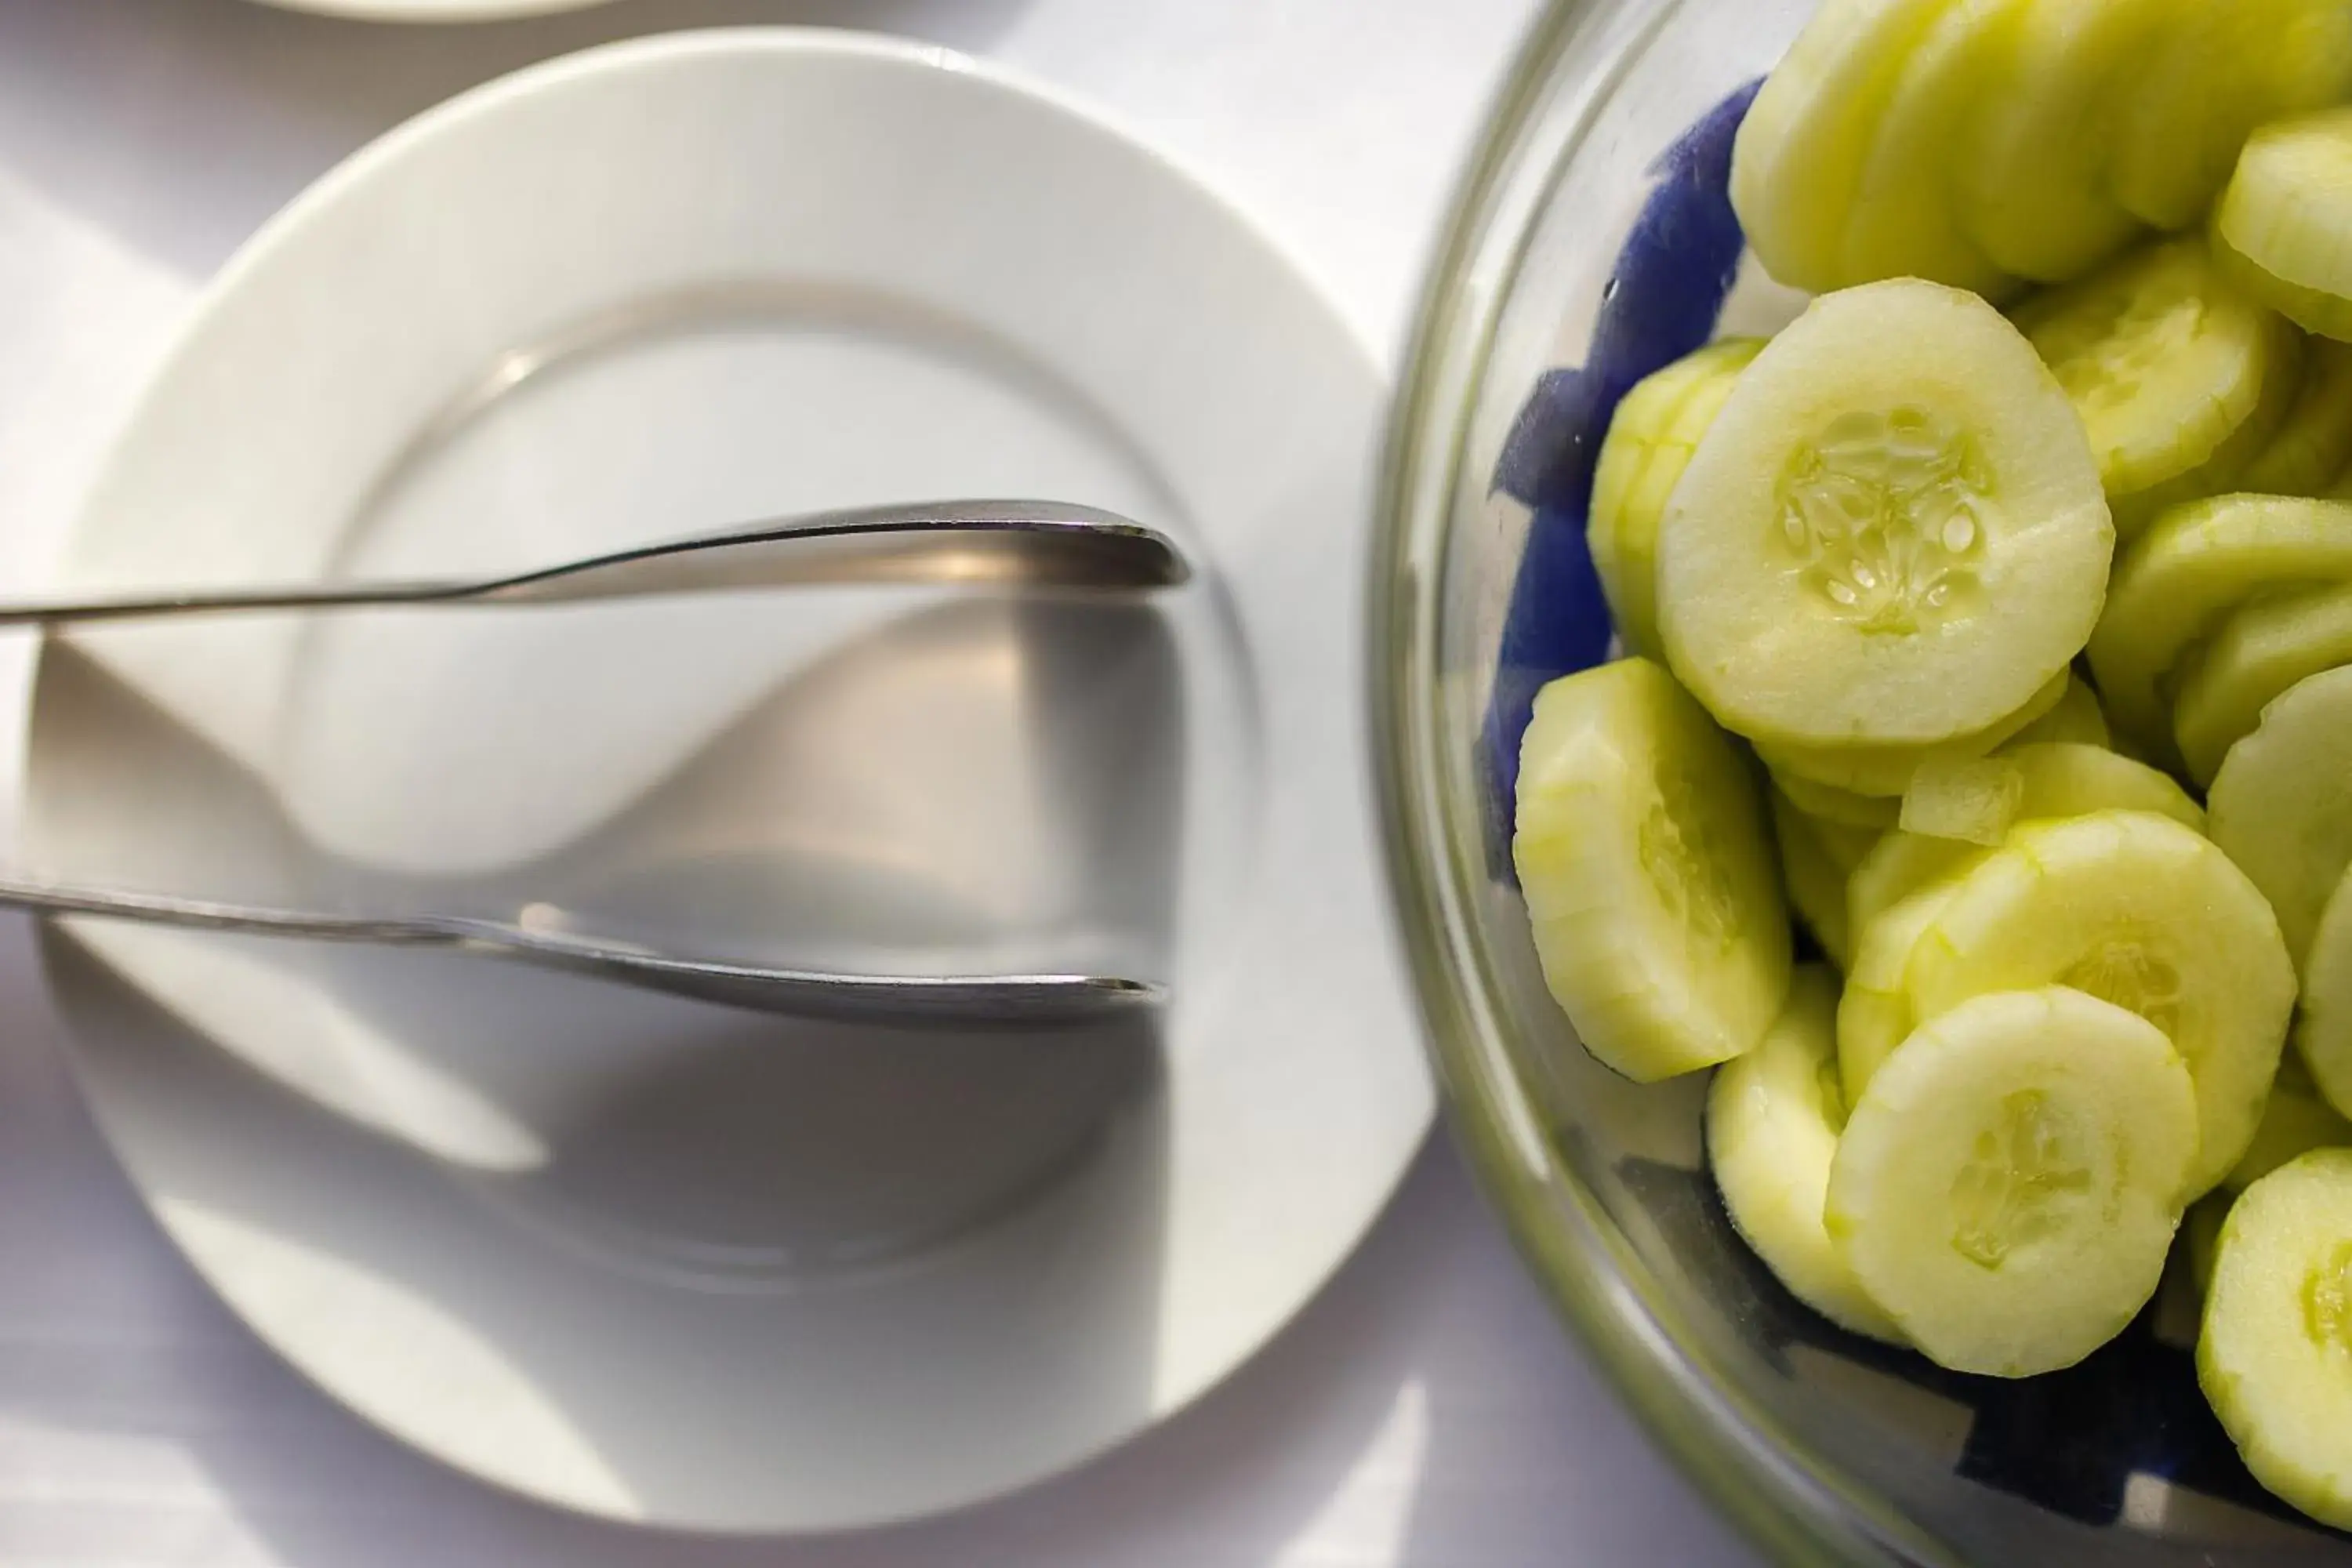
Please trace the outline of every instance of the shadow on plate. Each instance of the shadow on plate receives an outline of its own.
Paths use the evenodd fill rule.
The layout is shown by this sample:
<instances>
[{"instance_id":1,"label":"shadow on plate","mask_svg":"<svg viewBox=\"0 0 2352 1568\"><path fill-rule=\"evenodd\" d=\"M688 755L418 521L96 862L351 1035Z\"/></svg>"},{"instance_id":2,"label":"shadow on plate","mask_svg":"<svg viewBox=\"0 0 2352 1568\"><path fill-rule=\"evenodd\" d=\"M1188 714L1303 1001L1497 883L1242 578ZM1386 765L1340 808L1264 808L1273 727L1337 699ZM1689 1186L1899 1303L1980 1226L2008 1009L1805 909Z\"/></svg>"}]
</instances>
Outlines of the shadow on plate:
<instances>
[{"instance_id":1,"label":"shadow on plate","mask_svg":"<svg viewBox=\"0 0 2352 1568\"><path fill-rule=\"evenodd\" d=\"M1058 1430L1150 1407L1166 1110L1155 1021L973 1040L947 1030L854 1028L749 1015L449 954L290 944L89 922L46 948L110 1137L198 1263L265 1331L288 1339L287 1289L355 1326L281 1347L388 1425L434 1417L404 1384L439 1376L494 1390L482 1436L413 1431L444 1452L618 1513L741 1507L747 1466L783 1464L805 1495L849 1509L888 1457L996 1451L1009 1475ZM772 952L822 936L867 969L1106 954L1164 973L1182 814L1183 700L1169 635L1149 607L960 599L881 623L796 673L606 824L544 861L485 879L391 879L331 862L289 827L272 791L69 646L47 649L33 724L25 837L51 875L357 908L553 897L596 929ZM349 1331L382 1342L361 1358L331 1349ZM1018 1436L961 1429L1022 1414Z\"/></svg>"},{"instance_id":2,"label":"shadow on plate","mask_svg":"<svg viewBox=\"0 0 2352 1568\"><path fill-rule=\"evenodd\" d=\"M892 1466L928 1467L980 1450L1018 1473L1023 1450L1063 1424L1141 1410L1150 1401L1164 1151L1154 1042L1147 1032L1084 1041L1097 1059L1094 1129L1019 1172L993 1205L952 1216L914 1196L924 1184L992 1167L970 1138L915 1166L880 1168L908 1138L836 1101L826 1142L761 1158L759 1105L712 1116L709 1098L776 1089L739 1016L699 1031L673 1070L622 1086L636 1103L593 1096L529 1176L469 1173L328 1110L205 1040L58 932L44 947L110 1141L199 1268L278 1350L345 1402L459 1465L600 1512L724 1518L762 1489L852 1511ZM911 1216L961 1228L906 1250L798 1277L778 1264L782 1241L837 1242L849 1217L903 1226ZM659 1179L684 1180L697 1230L656 1230L677 1215L644 1215L647 1171L614 1165L615 1152L633 1152ZM862 1128L869 1146L848 1155L850 1174L881 1178L852 1205L793 1203L838 1190L843 1173L813 1163L845 1151ZM825 1110L812 1098L779 1113L772 1150ZM682 1149L675 1135L698 1128L717 1134L724 1160ZM404 978L421 991L459 979L429 957ZM745 1217L733 1233L710 1223L730 1211Z\"/></svg>"}]
</instances>

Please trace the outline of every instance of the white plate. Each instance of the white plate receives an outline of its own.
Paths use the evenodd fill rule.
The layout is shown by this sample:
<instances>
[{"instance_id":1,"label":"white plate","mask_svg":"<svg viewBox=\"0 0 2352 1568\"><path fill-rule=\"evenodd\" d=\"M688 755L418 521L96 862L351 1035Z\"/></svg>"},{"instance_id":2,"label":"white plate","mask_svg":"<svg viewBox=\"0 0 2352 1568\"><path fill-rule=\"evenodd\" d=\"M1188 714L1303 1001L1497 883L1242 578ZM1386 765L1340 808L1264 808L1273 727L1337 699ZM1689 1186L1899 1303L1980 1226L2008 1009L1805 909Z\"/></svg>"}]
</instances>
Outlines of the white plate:
<instances>
[{"instance_id":1,"label":"white plate","mask_svg":"<svg viewBox=\"0 0 2352 1568\"><path fill-rule=\"evenodd\" d=\"M524 17L592 7L610 0L260 0L264 4L277 8L356 19L424 24L484 21Z\"/></svg>"},{"instance_id":2,"label":"white plate","mask_svg":"<svg viewBox=\"0 0 2352 1568\"><path fill-rule=\"evenodd\" d=\"M847 963L1116 963L1173 982L1164 1039L836 1034L474 962L85 926L47 947L97 1114L165 1228L255 1331L339 1398L415 1445L488 1479L577 1510L685 1527L796 1531L897 1519L983 1497L1061 1468L1167 1415L1231 1370L1297 1311L1371 1223L1424 1130L1432 1102L1380 888L1363 776L1360 610L1368 460L1384 395L1370 358L1270 244L1197 184L1082 110L945 52L822 33L759 30L638 41L539 68L440 108L355 157L273 222L226 270L131 423L72 538L67 575L87 586L493 569L775 511L945 493L1052 493L1126 510L1180 536L1205 580L1141 610L850 591L542 611L115 629L44 649L28 751L27 844L59 872L262 898L496 907L548 899L605 926L689 927Z\"/></svg>"}]
</instances>

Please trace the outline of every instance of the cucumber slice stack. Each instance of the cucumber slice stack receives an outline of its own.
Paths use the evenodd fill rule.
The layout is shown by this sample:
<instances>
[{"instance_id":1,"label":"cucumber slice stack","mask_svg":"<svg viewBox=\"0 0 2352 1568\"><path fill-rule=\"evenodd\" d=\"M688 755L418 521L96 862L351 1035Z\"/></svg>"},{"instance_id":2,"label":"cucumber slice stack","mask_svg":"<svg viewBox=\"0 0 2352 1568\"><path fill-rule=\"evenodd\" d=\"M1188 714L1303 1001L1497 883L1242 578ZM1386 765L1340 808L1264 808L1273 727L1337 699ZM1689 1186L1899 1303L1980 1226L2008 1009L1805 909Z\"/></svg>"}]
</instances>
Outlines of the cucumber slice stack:
<instances>
[{"instance_id":1,"label":"cucumber slice stack","mask_svg":"<svg viewBox=\"0 0 2352 1568\"><path fill-rule=\"evenodd\" d=\"M2074 1365L2143 1309L2177 1245L2209 1290L2199 1356L2202 1385L2257 1478L2315 1517L2352 1528L2352 4L2345 0L1824 0L1738 132L1730 195L1764 268L1818 298L1773 340L1715 342L1640 383L1620 405L1601 452L1588 531L1626 659L1553 683L1524 739L1514 855L1545 980L1586 1050L1637 1081L1711 1068L1706 1148L1731 1223L1794 1297L1839 1325L1965 1372L2020 1378ZM1829 962L1793 963L1803 937Z\"/></svg>"},{"instance_id":2,"label":"cucumber slice stack","mask_svg":"<svg viewBox=\"0 0 2352 1568\"><path fill-rule=\"evenodd\" d=\"M2031 300L2017 311L2017 322L2049 364L2082 417L2121 531L2133 534L2166 505L2225 490L2268 447L2292 414L2302 384L2302 337L2275 314L2242 293L2213 261L2203 241L2192 236L2137 250L2088 278Z\"/></svg>"},{"instance_id":3,"label":"cucumber slice stack","mask_svg":"<svg viewBox=\"0 0 2352 1568\"><path fill-rule=\"evenodd\" d=\"M1754 251L1773 277L1793 288L1823 293L1857 281L1843 273L1841 247L1878 123L1892 104L1909 57L1944 8L1944 0L1826 0L1759 92L1736 137L1730 181L1731 200Z\"/></svg>"},{"instance_id":4,"label":"cucumber slice stack","mask_svg":"<svg viewBox=\"0 0 2352 1568\"><path fill-rule=\"evenodd\" d=\"M1643 380L1620 402L1597 461L1588 531L1591 552L1621 638L1627 652L1655 658L1660 650L1656 626L1655 547L1659 521L1685 467L1745 367L1763 347L1761 340L1732 339L1711 344Z\"/></svg>"},{"instance_id":5,"label":"cucumber slice stack","mask_svg":"<svg viewBox=\"0 0 2352 1568\"><path fill-rule=\"evenodd\" d=\"M2084 276L2149 232L2188 230L2207 215L2257 129L2352 97L2352 14L2335 0L1827 0L1765 84L1737 136L1730 195L1755 253L1771 276L1794 288L1820 293L1895 277L1917 277L2004 300L2024 281L2062 284Z\"/></svg>"},{"instance_id":6,"label":"cucumber slice stack","mask_svg":"<svg viewBox=\"0 0 2352 1568\"><path fill-rule=\"evenodd\" d=\"M2151 47L2167 8L2162 0L2015 0L2000 16L1991 71L2000 89L1979 93L1958 148L1955 180L1964 229L1995 265L2021 278L2058 283L2081 277L2144 233L2142 223L2112 195L2107 183L2108 135L2116 101Z\"/></svg>"},{"instance_id":7,"label":"cucumber slice stack","mask_svg":"<svg viewBox=\"0 0 2352 1568\"><path fill-rule=\"evenodd\" d=\"M2171 726L2167 711L2167 688L2175 687L2192 651L2221 629L2225 617L2265 596L2352 580L2352 502L2232 495L2169 510L2123 554L2117 564L2103 617L2088 648L2090 662L2109 716L2128 735L2147 745L2168 749Z\"/></svg>"},{"instance_id":8,"label":"cucumber slice stack","mask_svg":"<svg viewBox=\"0 0 2352 1568\"><path fill-rule=\"evenodd\" d=\"M2111 132L2113 189L2125 205L2158 229L2180 229L2197 224L2229 178L2241 149L2257 126L2352 98L2352 14L2336 0L2167 0L2168 18L2135 72Z\"/></svg>"}]
</instances>

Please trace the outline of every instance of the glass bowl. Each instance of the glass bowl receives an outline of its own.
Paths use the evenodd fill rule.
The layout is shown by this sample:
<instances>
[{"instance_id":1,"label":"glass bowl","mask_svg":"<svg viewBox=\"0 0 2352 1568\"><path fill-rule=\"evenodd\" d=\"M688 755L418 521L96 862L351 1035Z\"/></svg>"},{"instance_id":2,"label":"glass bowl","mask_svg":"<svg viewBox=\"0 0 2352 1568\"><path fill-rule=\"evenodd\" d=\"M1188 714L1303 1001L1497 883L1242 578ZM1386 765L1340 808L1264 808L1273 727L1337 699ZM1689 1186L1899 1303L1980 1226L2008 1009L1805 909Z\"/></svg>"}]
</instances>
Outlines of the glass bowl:
<instances>
[{"instance_id":1,"label":"glass bowl","mask_svg":"<svg viewBox=\"0 0 2352 1568\"><path fill-rule=\"evenodd\" d=\"M1455 1130L1541 1282L1661 1440L1759 1544L1789 1563L1979 1563L2008 1568L2352 1563L2352 1542L2305 1521L2252 1481L2199 1394L2193 1372L2196 1297L2179 1270L2126 1335L2070 1372L2018 1383L1963 1376L1837 1331L1782 1290L1732 1232L1701 1158L1703 1080L1638 1089L1592 1062L1545 992L1508 864L1509 790L1528 698L1543 680L1606 658L1612 635L1581 538L1593 455L1616 399L1632 382L1722 331L1771 331L1799 304L1746 262L1724 190L1732 135L1750 92L1812 9L1811 0L1565 0L1539 20L1496 107L1435 260L1391 443L1371 601L1376 747L1392 879Z\"/></svg>"}]
</instances>

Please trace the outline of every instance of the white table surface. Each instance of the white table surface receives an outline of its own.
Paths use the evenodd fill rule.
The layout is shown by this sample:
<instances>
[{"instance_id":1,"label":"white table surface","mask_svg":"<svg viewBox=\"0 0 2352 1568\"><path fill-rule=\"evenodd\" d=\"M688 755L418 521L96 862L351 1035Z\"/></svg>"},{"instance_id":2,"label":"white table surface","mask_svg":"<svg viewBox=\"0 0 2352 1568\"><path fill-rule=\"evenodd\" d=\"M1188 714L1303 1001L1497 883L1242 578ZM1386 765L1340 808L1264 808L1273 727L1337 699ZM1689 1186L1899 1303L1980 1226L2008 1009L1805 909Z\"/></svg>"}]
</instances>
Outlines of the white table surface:
<instances>
[{"instance_id":1,"label":"white table surface","mask_svg":"<svg viewBox=\"0 0 2352 1568\"><path fill-rule=\"evenodd\" d=\"M999 1502L913 1527L814 1541L689 1541L573 1520L491 1491L407 1451L336 1408L247 1337L164 1244L104 1152L71 1085L20 922L0 917L0 1568L626 1565L669 1568L1699 1568L1754 1562L1658 1456L1538 1299L1441 1134L1365 1248L1297 1323L1222 1389L1171 1424L1076 1473ZM254 227L318 174L386 128L455 91L532 60L659 27L803 21L914 34L1009 62L1100 101L1264 218L1393 363L1424 251L1476 120L1535 0L641 0L538 22L467 28L396 29L281 14L232 0L0 0L0 588L39 584L106 437L204 282ZM21 647L0 649L0 736L21 729L25 662Z\"/></svg>"}]
</instances>

